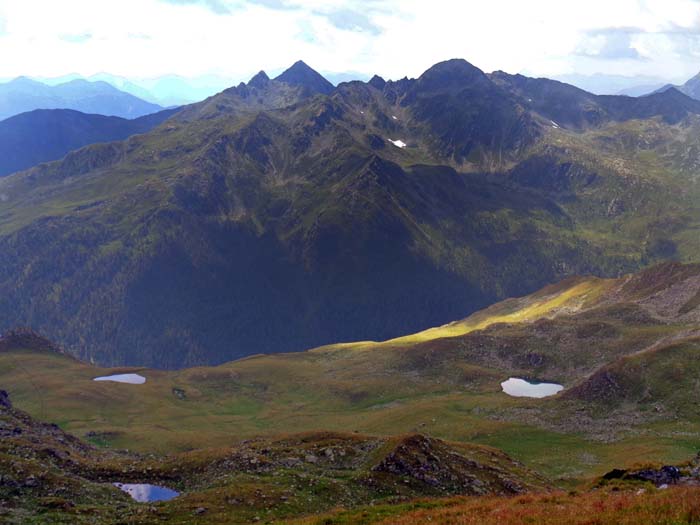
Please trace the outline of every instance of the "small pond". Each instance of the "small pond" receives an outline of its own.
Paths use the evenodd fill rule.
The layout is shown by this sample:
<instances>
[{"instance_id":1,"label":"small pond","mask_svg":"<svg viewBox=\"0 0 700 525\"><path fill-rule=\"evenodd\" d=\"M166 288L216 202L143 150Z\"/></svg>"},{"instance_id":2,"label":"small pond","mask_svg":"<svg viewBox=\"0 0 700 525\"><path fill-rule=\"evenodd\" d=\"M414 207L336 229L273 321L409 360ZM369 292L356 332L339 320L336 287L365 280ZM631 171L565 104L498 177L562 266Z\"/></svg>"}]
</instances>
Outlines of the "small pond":
<instances>
[{"instance_id":1,"label":"small pond","mask_svg":"<svg viewBox=\"0 0 700 525\"><path fill-rule=\"evenodd\" d=\"M144 503L147 502L168 501L178 496L178 492L167 488L148 484L137 484L114 483L114 485L121 490L129 494L135 501Z\"/></svg>"},{"instance_id":2,"label":"small pond","mask_svg":"<svg viewBox=\"0 0 700 525\"><path fill-rule=\"evenodd\" d=\"M521 397L542 398L554 395L561 391L564 387L561 384L530 381L518 378L510 378L501 384L504 393L514 397Z\"/></svg>"},{"instance_id":3,"label":"small pond","mask_svg":"<svg viewBox=\"0 0 700 525\"><path fill-rule=\"evenodd\" d=\"M146 382L146 378L138 374L129 373L127 374L118 374L114 375L97 377L92 380L97 381L107 381L123 383L132 384L143 384Z\"/></svg>"}]
</instances>

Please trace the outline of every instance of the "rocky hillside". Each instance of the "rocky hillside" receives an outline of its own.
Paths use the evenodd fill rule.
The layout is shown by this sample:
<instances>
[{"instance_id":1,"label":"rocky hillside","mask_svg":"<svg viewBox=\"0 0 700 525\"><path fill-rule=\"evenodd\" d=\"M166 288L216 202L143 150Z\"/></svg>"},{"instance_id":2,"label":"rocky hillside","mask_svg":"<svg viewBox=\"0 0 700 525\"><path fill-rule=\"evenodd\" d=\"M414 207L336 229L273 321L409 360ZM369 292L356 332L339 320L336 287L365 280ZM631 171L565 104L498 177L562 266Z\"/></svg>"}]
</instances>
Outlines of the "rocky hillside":
<instances>
[{"instance_id":1,"label":"rocky hillside","mask_svg":"<svg viewBox=\"0 0 700 525\"><path fill-rule=\"evenodd\" d=\"M453 494L476 495L510 495L547 487L547 482L496 450L446 442L419 435L386 438L326 433L317 433L246 442L223 449L197 451L170 457L138 456L124 452L98 450L61 431L57 426L38 422L13 407L6 392L0 391L0 518L6 524L43 523L159 523L164 520L170 523L235 523L288 518L330 510L341 504L350 507L377 502L399 502L422 496ZM183 493L174 501L143 506L138 504L113 485L117 483L151 483L176 488Z\"/></svg>"},{"instance_id":2,"label":"rocky hillside","mask_svg":"<svg viewBox=\"0 0 700 525\"><path fill-rule=\"evenodd\" d=\"M183 110L163 126L120 143L101 144L75 151L59 162L40 166L0 181L0 330L26 324L51 337L76 356L108 365L143 365L164 368L217 363L252 354L294 351L339 341L388 339L454 320L503 298L526 294L572 274L619 275L659 260L697 258L699 251L697 162L700 105L679 92L668 92L633 103L628 97L596 97L561 84L498 74L490 77L462 59L436 64L417 79L344 83L332 91L303 63L273 81L265 74Z\"/></svg>"},{"instance_id":3,"label":"rocky hillside","mask_svg":"<svg viewBox=\"0 0 700 525\"><path fill-rule=\"evenodd\" d=\"M103 465L110 462L113 455L100 452L61 430L57 425L38 422L23 412L13 408L11 400L6 391L0 390L0 521L10 524L31 523L86 523L87 519L80 516L83 511L103 514L107 523L115 519L118 512L129 505L128 497L121 494L108 484L89 481Z\"/></svg>"}]
</instances>

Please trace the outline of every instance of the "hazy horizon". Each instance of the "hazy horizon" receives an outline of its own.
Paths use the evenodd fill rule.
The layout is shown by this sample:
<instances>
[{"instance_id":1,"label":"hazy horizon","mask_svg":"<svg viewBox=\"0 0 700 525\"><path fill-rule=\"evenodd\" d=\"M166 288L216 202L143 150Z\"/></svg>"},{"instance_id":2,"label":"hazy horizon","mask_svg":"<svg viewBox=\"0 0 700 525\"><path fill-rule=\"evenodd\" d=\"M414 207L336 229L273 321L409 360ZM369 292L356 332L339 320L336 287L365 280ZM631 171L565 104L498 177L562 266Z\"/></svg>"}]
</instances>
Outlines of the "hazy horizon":
<instances>
[{"instance_id":1,"label":"hazy horizon","mask_svg":"<svg viewBox=\"0 0 700 525\"><path fill-rule=\"evenodd\" d=\"M362 1L350 0L126 0L122 2L78 0L49 4L35 0L0 0L0 50L5 58L0 66L0 79L7 80L20 76L47 79L76 74L86 78L101 73L141 81L172 75L195 80L207 76L235 83L247 80L262 68L273 76L300 58L331 79L367 78L376 73L388 79L415 77L436 62L451 58L464 58L485 71L501 70L533 76L592 75L599 74L634 78L639 76L678 82L700 72L700 0L623 0L613 3L596 0L575 5L543 0L525 3L496 0L488 4L436 2L381 0Z\"/></svg>"}]
</instances>

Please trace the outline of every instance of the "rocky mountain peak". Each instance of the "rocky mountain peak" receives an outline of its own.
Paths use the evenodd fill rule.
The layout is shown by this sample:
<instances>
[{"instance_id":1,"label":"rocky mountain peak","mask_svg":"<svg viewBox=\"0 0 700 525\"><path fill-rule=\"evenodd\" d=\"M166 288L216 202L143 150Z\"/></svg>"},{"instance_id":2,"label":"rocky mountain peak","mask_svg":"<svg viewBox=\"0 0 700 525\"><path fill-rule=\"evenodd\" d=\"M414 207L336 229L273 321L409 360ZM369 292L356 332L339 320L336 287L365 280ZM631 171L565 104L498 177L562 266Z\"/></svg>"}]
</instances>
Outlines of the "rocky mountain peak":
<instances>
[{"instance_id":1,"label":"rocky mountain peak","mask_svg":"<svg viewBox=\"0 0 700 525\"><path fill-rule=\"evenodd\" d=\"M457 87L483 82L487 83L490 82L484 72L470 63L463 59L453 59L436 64L425 71L418 80L420 85L426 89Z\"/></svg>"},{"instance_id":2,"label":"rocky mountain peak","mask_svg":"<svg viewBox=\"0 0 700 525\"><path fill-rule=\"evenodd\" d=\"M385 87L386 83L385 79L378 75L374 75L370 80L368 84L376 88L377 89L381 90Z\"/></svg>"},{"instance_id":3,"label":"rocky mountain peak","mask_svg":"<svg viewBox=\"0 0 700 525\"><path fill-rule=\"evenodd\" d=\"M299 60L277 77L274 79L288 84L302 86L316 93L327 94L331 93L335 88L332 84L320 74L301 60Z\"/></svg>"},{"instance_id":4,"label":"rocky mountain peak","mask_svg":"<svg viewBox=\"0 0 700 525\"><path fill-rule=\"evenodd\" d=\"M251 78L247 85L251 87L254 87L259 89L263 88L270 82L270 78L268 76L262 69L261 71Z\"/></svg>"}]
</instances>

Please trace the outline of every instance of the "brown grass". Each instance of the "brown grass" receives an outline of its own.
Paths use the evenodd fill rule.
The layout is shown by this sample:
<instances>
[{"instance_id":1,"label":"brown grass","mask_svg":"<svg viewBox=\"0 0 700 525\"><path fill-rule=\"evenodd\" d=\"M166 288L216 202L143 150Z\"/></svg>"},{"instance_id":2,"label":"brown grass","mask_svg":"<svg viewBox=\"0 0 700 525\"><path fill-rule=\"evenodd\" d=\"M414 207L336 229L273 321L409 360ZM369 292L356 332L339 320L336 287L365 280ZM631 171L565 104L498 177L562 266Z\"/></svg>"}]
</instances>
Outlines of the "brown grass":
<instances>
[{"instance_id":1,"label":"brown grass","mask_svg":"<svg viewBox=\"0 0 700 525\"><path fill-rule=\"evenodd\" d=\"M451 525L492 525L515 524L561 525L576 524L586 525L629 524L671 524L700 523L700 487L685 487L666 490L645 490L617 492L597 491L579 495L571 495L564 493L529 495L507 498L463 498L436 509L425 509L414 511L382 521L382 525L416 525L425 523Z\"/></svg>"}]
</instances>

